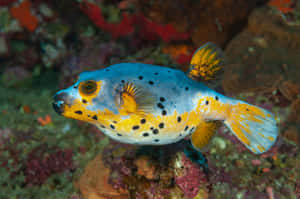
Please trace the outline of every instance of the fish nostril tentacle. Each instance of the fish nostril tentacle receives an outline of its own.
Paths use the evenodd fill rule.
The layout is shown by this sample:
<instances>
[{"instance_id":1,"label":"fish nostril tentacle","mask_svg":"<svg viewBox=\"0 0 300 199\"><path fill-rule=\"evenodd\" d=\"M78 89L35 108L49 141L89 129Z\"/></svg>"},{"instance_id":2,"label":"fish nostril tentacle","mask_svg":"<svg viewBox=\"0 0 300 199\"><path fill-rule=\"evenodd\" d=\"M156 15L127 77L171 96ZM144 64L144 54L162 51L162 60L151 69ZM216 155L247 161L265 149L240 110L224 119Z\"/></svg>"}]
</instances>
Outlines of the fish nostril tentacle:
<instances>
[{"instance_id":1,"label":"fish nostril tentacle","mask_svg":"<svg viewBox=\"0 0 300 199\"><path fill-rule=\"evenodd\" d=\"M62 93L55 94L53 97L54 101L64 101L66 99L67 95L67 93L65 92L60 92Z\"/></svg>"}]
</instances>

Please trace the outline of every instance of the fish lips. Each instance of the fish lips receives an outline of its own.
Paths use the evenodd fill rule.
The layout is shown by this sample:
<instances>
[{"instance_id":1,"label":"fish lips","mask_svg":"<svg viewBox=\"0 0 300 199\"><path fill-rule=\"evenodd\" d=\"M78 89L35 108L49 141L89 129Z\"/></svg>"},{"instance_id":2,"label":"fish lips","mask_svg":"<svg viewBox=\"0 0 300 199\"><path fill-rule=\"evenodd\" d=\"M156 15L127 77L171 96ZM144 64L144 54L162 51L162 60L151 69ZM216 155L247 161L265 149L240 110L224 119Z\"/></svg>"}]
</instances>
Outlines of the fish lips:
<instances>
[{"instance_id":1,"label":"fish lips","mask_svg":"<svg viewBox=\"0 0 300 199\"><path fill-rule=\"evenodd\" d=\"M68 105L68 94L64 92L59 93L55 94L53 98L54 100L53 104L52 105L55 111L60 115L62 115L64 113L65 105Z\"/></svg>"}]
</instances>

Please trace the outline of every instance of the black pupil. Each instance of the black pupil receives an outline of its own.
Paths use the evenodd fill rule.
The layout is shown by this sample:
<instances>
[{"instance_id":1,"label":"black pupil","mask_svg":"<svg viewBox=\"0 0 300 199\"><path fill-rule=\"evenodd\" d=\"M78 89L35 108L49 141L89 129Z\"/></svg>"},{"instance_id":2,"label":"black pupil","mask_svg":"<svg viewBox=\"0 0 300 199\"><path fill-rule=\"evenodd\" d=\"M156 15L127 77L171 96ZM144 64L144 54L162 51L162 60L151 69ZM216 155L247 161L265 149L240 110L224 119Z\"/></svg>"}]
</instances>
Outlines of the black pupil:
<instances>
[{"instance_id":1,"label":"black pupil","mask_svg":"<svg viewBox=\"0 0 300 199\"><path fill-rule=\"evenodd\" d=\"M83 88L83 92L88 93L86 94L90 94L96 91L96 86L95 82L94 82L89 81L85 83L82 88Z\"/></svg>"},{"instance_id":2,"label":"black pupil","mask_svg":"<svg viewBox=\"0 0 300 199\"><path fill-rule=\"evenodd\" d=\"M93 89L93 84L92 86L89 82L86 86L86 90L88 91Z\"/></svg>"}]
</instances>

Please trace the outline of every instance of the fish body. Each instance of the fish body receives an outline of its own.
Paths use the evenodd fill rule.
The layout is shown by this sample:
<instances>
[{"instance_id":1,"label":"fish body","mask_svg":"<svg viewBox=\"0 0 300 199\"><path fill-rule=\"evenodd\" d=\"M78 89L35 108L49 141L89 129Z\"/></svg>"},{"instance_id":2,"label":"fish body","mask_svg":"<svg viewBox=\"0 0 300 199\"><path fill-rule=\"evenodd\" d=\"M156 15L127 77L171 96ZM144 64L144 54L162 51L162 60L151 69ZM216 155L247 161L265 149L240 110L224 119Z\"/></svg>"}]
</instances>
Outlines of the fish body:
<instances>
[{"instance_id":1,"label":"fish body","mask_svg":"<svg viewBox=\"0 0 300 199\"><path fill-rule=\"evenodd\" d=\"M124 143L146 145L162 145L177 142L190 134L194 147L201 149L208 142L216 130L215 121L222 121L253 153L262 153L269 149L275 141L277 136L276 122L272 114L265 110L241 101L230 98L218 93L192 78L196 76L200 70L196 67L192 67L189 75L179 70L158 66L139 63L120 63L101 70L81 73L77 82L69 88L59 91L55 96L54 108L57 112L66 117L88 122L97 126L100 130L113 139ZM205 59L216 65L217 55L210 59L207 53ZM199 53L204 56L207 50Z\"/></svg>"}]
</instances>

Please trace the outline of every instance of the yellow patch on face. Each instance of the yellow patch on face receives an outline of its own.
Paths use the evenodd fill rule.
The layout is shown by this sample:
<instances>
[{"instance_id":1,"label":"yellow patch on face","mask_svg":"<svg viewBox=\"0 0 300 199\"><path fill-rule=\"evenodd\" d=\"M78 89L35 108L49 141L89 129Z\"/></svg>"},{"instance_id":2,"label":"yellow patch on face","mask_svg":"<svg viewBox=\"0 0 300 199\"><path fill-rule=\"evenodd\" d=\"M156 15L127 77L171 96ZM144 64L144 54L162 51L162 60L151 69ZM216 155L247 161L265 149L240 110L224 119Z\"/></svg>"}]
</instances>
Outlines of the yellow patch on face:
<instances>
[{"instance_id":1,"label":"yellow patch on face","mask_svg":"<svg viewBox=\"0 0 300 199\"><path fill-rule=\"evenodd\" d=\"M82 98L82 100L85 100L87 105L88 104L90 105L92 104L92 100L96 97L101 89L101 81L97 81L89 80L88 81L84 81L79 84L79 93Z\"/></svg>"}]
</instances>

